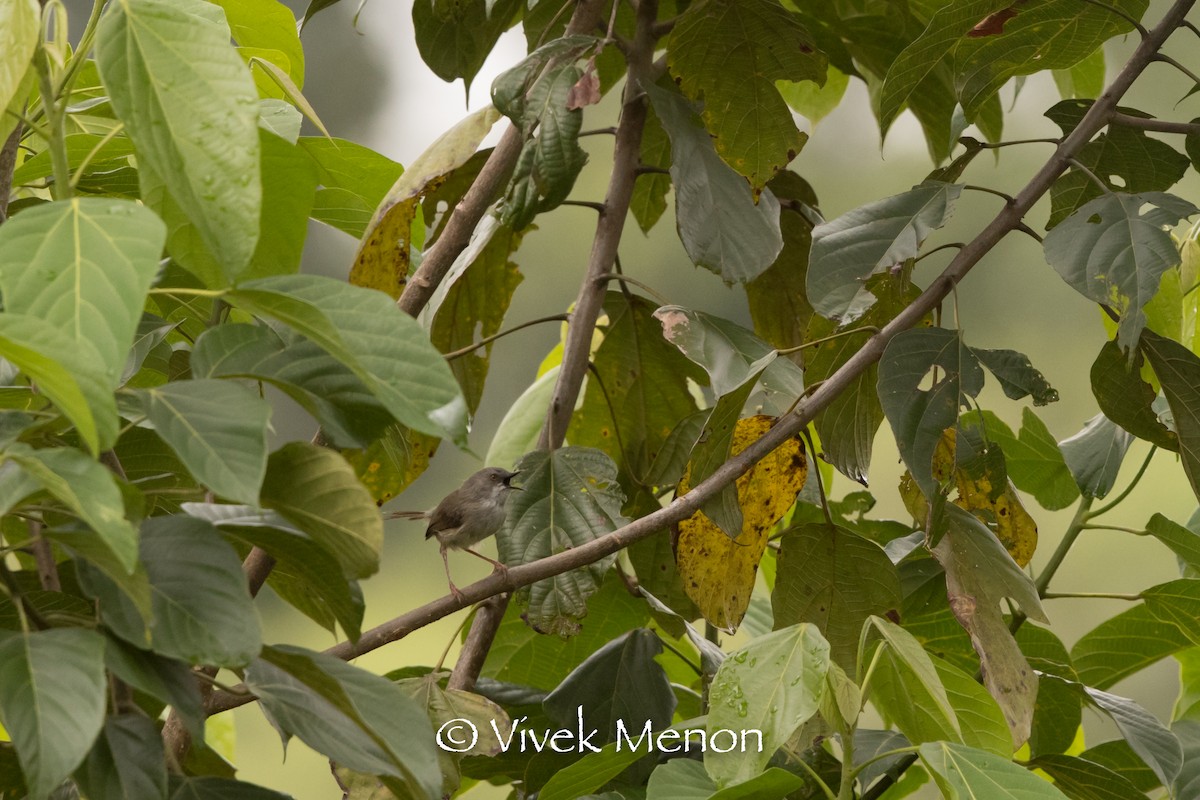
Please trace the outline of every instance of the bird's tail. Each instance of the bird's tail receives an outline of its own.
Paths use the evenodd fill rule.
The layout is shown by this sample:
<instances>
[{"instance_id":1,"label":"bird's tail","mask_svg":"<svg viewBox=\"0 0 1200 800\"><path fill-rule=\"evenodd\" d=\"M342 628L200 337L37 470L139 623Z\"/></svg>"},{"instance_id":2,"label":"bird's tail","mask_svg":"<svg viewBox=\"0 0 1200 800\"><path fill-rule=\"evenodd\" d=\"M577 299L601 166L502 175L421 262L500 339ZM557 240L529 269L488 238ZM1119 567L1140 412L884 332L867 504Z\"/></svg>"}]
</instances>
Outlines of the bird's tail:
<instances>
[{"instance_id":1,"label":"bird's tail","mask_svg":"<svg viewBox=\"0 0 1200 800\"><path fill-rule=\"evenodd\" d=\"M384 513L384 519L424 520L428 518L428 513L421 511L392 511Z\"/></svg>"}]
</instances>

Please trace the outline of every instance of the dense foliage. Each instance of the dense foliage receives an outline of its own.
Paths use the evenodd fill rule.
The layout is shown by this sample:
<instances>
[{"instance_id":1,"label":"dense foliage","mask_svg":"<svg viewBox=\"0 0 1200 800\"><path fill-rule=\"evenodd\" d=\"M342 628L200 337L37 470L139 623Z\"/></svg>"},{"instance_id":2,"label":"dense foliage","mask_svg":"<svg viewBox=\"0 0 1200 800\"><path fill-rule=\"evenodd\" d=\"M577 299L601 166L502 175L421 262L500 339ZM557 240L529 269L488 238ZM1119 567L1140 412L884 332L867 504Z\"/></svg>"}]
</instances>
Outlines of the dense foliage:
<instances>
[{"instance_id":1,"label":"dense foliage","mask_svg":"<svg viewBox=\"0 0 1200 800\"><path fill-rule=\"evenodd\" d=\"M1111 800L1200 794L1200 524L1153 514L1134 534L1177 555L1182 577L1123 597L1130 605L1066 648L1042 610L1056 572L1081 533L1129 498L1146 468L1104 505L1135 437L1171 454L1200 495L1200 238L1186 224L1200 208L1170 190L1200 163L1200 126L1118 105L1152 61L1197 79L1162 47L1199 33L1183 0L1142 22L1149 0L414 0L415 46L437 76L470 84L504 31L520 26L529 54L494 81L490 107L468 116L405 168L361 145L331 136L304 96L305 56L298 29L337 0L313 0L301 20L277 0L98 0L75 43L59 0L0 0L0 521L0 797L279 799L280 792L246 783L205 735L206 719L252 702L279 732L329 757L346 798L440 798L488 781L522 799L897 798L930 786L949 798ZM440 442L464 448L512 296L537 286L512 260L538 216L570 202L596 210L594 239L575 304L538 322L565 322L562 346L533 356L539 375L508 411L485 460L522 473L497 548L508 568L365 632L362 581L382 570L383 507L432 465ZM956 324L954 286L1009 232L1038 239L1048 267L1109 317L1111 337L1076 386L1054 388L1021 352L979 347ZM795 115L816 121L839 104L850 80L865 81L883 135L906 109L920 122L935 169L909 189L826 221L814 187L789 166L807 143ZM670 210L687 260L744 289L754 329L678 304L620 269L626 219L649 232ZM1006 147L1001 93L1049 70L1064 97L1045 114L1062 131L1047 162L1014 197L969 182L973 161ZM455 668L414 663L382 677L347 662L477 603ZM878 429L891 432L907 471L897 488L909 518L878 520L870 491L826 492L835 471L864 485ZM1109 689L1121 679L1174 655L1184 690L1169 723ZM344 641L324 653L285 643L261 625L255 598L263 587ZM310 219L360 241L346 282L300 270ZM969 242L927 247L967 190L999 193L1000 213ZM1035 409L1089 384L1102 411L1077 434L1057 443ZM585 135L612 135L611 177L603 204L576 196ZM276 441L270 419L284 396L312 415L312 441ZM1034 574L1040 509L1075 511ZM1022 408L1016 432L978 401L988 380ZM1083 709L1111 717L1120 738L1084 743ZM913 280L915 262L945 248L948 266L923 288ZM1128 35L1139 41L1128 63L1106 70L1104 43ZM597 736L556 748L538 735L577 727ZM594 108L609 91L621 94L615 128ZM1027 213L1048 195L1049 219Z\"/></svg>"}]
</instances>

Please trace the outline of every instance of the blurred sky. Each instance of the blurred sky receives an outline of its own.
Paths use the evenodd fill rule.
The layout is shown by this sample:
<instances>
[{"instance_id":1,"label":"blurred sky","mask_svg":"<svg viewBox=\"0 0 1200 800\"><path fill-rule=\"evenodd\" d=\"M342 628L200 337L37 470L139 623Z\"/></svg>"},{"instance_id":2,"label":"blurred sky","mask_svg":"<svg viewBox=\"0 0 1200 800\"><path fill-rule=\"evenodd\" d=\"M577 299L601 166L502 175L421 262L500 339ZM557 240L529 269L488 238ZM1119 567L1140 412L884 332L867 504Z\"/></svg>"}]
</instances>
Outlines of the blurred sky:
<instances>
[{"instance_id":1,"label":"blurred sky","mask_svg":"<svg viewBox=\"0 0 1200 800\"><path fill-rule=\"evenodd\" d=\"M314 17L303 33L307 64L305 93L333 135L360 142L406 165L466 112L485 105L492 78L525 55L520 29L506 33L473 85L469 106L461 82L448 86L425 67L415 48L408 0L369 0L354 26L355 0L346 0ZM1099 410L1088 388L1088 370L1105 337L1098 310L1059 280L1032 239L1014 233L988 255L958 288L957 317L971 345L1024 351L1060 392L1061 402L1038 411L1058 439L1071 435ZM895 124L882 150L864 84L854 79L839 108L815 127L798 120L813 136L792 166L814 186L826 218L918 184L932 167L919 127L908 113ZM516 256L525 277L508 314L509 324L564 310L575 297L590 245L594 212L570 206L542 216ZM678 302L749 324L743 292L686 261L669 211L648 238L630 220L620 252L625 270ZM1116 533L1086 532L1052 587L1060 591L1132 592L1178 576L1172 556L1155 543ZM446 591L436 546L423 540L419 523L390 523L382 572L365 583L369 627ZM325 761L294 740L283 764L278 739L255 708L236 711L240 776L291 792L299 800L338 797ZM471 439L472 450L482 455L506 409L532 379L541 356L557 342L558 326L548 325L521 332L494 345L489 382ZM1197 505L1172 454L1160 453L1134 497L1108 522L1140 528L1154 511L1184 523ZM1156 115L1185 120L1200 115L1200 99L1193 97L1173 107L1188 89L1188 80L1166 65L1154 64L1138 82L1123 103ZM974 162L963 180L1016 193L1050 154L1051 145L1035 144L1003 149L997 162L985 153ZM406 664L433 664L463 618L461 614L361 659L364 667L381 672ZM1052 136L1060 133L1041 113L1060 98L1048 75L1030 78L1005 120L1005 139ZM472 456L443 447L429 472L389 508L426 509L481 464ZM313 223L303 269L344 278L357 244L343 234ZM1056 630L1069 644L1100 620L1122 609L1121 602L1051 601L1046 607ZM901 472L890 432L879 436L870 483L880 501L876 516L906 517L894 488ZM333 639L271 597L263 602L269 641L287 641L323 649ZM1175 689L1174 665L1169 660L1116 687L1168 718ZM1000 209L998 197L966 191L952 221L930 244L968 240ZM589 200L603 199L612 139L592 136L583 142L593 155L572 196ZM1044 563L1069 520L1070 511L1049 514L1028 503L1040 525L1041 542L1034 566ZM273 417L281 438L309 438L312 422L300 412ZM1020 405L1006 400L991 381L981 404L1019 425ZM466 556L451 561L459 585L486 574L484 564ZM613 123L615 91L597 108L589 109L585 129ZM1167 49L1195 69L1195 41L1181 31ZM1137 43L1117 40L1106 47L1110 77ZM1192 170L1174 191L1200 204L1200 182ZM1127 482L1147 451L1140 442L1130 451L1118 488ZM944 252L924 261L918 279L943 268L950 255ZM1042 203L1026 218L1033 228L1043 230L1049 203ZM1152 25L1169 3L1155 0L1146 18ZM83 18L79 0L68 3L77 21ZM832 488L835 494L854 488L842 479ZM1012 86L1002 93L1006 110L1012 101ZM299 15L307 3L289 0Z\"/></svg>"}]
</instances>

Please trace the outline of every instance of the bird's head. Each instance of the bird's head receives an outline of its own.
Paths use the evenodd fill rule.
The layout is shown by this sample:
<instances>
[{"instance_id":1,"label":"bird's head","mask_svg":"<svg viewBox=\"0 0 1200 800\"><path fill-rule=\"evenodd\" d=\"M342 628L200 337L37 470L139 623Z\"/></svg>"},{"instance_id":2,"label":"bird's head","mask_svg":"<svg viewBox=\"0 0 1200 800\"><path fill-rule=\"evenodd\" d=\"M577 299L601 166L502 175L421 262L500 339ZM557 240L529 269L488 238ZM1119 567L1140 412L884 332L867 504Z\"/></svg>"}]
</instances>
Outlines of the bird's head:
<instances>
[{"instance_id":1,"label":"bird's head","mask_svg":"<svg viewBox=\"0 0 1200 800\"><path fill-rule=\"evenodd\" d=\"M490 467L479 471L469 479L470 483L474 484L476 489L483 493L502 499L506 498L509 493L514 490L520 491L521 487L511 485L511 481L518 476L520 472L512 472L496 467Z\"/></svg>"}]
</instances>

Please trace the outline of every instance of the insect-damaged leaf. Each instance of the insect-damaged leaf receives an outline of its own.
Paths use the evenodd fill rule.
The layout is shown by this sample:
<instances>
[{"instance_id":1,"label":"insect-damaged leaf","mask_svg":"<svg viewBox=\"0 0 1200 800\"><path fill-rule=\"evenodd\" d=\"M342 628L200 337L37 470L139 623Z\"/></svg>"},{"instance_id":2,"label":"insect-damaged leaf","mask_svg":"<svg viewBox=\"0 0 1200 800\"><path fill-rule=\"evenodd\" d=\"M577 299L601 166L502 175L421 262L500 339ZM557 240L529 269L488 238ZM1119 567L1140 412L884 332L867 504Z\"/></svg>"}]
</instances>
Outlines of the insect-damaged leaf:
<instances>
[{"instance_id":1,"label":"insect-damaged leaf","mask_svg":"<svg viewBox=\"0 0 1200 800\"><path fill-rule=\"evenodd\" d=\"M973 514L948 504L945 509L948 528L941 540L933 549L934 556L944 567L951 610L971 636L972 644L980 657L985 685L1004 711L1015 746L1029 738L1037 689L1037 679L1009 630L999 605L1005 597L1014 599L1031 619L1047 623L1034 584L1002 548L997 538Z\"/></svg>"},{"instance_id":2,"label":"insect-damaged leaf","mask_svg":"<svg viewBox=\"0 0 1200 800\"><path fill-rule=\"evenodd\" d=\"M792 505L807 476L807 467L802 440L798 436L790 439L753 467L736 482L743 523L741 534L735 540L728 536L700 511L676 526L676 558L687 595L696 603L705 619L714 625L728 631L736 630L748 607L758 565L766 546L770 529ZM773 418L761 415L738 421L730 452L735 455L768 430L774 422ZM690 477L685 475L677 490L678 497L691 489Z\"/></svg>"}]
</instances>

